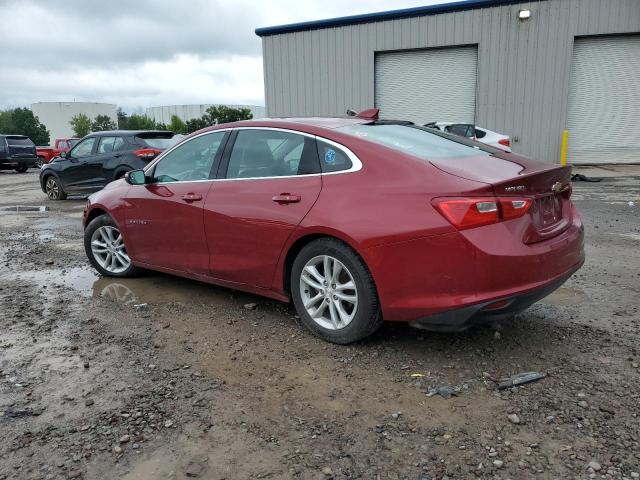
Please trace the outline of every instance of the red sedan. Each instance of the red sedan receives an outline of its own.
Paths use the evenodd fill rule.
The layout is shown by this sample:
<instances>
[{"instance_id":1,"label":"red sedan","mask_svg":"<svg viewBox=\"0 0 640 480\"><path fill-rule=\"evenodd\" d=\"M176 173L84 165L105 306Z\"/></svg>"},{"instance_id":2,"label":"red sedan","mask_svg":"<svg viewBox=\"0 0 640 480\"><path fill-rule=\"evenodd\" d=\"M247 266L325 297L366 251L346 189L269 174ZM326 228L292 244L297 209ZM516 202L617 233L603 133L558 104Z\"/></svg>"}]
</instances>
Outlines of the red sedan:
<instances>
[{"instance_id":1,"label":"red sedan","mask_svg":"<svg viewBox=\"0 0 640 480\"><path fill-rule=\"evenodd\" d=\"M143 169L134 171L89 197L84 214L85 250L93 266L104 275L116 277L133 276L142 267L255 293L283 301L293 301L302 320L309 329L328 341L345 344L370 336L384 321L404 321L425 329L460 330L485 319L499 319L521 311L558 288L584 262L583 225L571 200L570 168L537 162L472 141L401 122L378 121L375 110L355 118L299 118L237 122L198 131L169 149Z\"/></svg>"}]
</instances>

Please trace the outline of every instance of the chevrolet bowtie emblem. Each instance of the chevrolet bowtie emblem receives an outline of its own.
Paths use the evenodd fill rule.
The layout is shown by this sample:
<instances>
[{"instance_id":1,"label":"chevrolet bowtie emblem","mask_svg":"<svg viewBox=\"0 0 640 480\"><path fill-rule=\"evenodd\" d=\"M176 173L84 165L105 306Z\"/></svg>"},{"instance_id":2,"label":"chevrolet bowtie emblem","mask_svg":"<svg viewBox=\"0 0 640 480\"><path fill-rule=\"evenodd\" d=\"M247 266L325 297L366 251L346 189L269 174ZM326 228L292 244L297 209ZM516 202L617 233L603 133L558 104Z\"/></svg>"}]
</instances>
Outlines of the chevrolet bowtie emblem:
<instances>
[{"instance_id":1,"label":"chevrolet bowtie emblem","mask_svg":"<svg viewBox=\"0 0 640 480\"><path fill-rule=\"evenodd\" d=\"M558 193L562 190L563 186L561 182L557 182L553 184L551 189L553 193Z\"/></svg>"}]
</instances>

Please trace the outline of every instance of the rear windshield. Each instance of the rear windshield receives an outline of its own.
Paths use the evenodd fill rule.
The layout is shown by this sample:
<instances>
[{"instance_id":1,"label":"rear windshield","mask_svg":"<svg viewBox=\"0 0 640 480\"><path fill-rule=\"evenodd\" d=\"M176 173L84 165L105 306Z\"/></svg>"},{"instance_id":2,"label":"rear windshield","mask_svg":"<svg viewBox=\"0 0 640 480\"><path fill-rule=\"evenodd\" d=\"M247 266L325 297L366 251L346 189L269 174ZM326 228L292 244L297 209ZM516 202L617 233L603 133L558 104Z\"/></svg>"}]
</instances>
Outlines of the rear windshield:
<instances>
[{"instance_id":1,"label":"rear windshield","mask_svg":"<svg viewBox=\"0 0 640 480\"><path fill-rule=\"evenodd\" d=\"M449 158L455 158L467 156L490 155L490 152L478 146L465 144L454 140L427 128L415 126L397 125L356 124L338 128L337 130L380 144L411 155L426 159Z\"/></svg>"},{"instance_id":2,"label":"rear windshield","mask_svg":"<svg viewBox=\"0 0 640 480\"><path fill-rule=\"evenodd\" d=\"M161 135L155 136L147 135L143 136L145 137L139 136L136 137L138 143L154 148L165 149L174 144L173 136Z\"/></svg>"},{"instance_id":3,"label":"rear windshield","mask_svg":"<svg viewBox=\"0 0 640 480\"><path fill-rule=\"evenodd\" d=\"M32 146L35 144L27 137L8 137L6 138L8 145L23 146Z\"/></svg>"}]
</instances>

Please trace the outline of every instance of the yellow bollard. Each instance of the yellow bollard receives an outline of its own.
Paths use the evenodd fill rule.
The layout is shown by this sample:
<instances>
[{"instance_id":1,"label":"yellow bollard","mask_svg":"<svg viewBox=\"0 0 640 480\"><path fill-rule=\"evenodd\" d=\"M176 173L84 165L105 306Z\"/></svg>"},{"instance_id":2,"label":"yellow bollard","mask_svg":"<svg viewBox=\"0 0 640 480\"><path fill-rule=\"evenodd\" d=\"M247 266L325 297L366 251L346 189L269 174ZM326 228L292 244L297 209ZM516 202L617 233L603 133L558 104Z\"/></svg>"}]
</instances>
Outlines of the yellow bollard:
<instances>
[{"instance_id":1,"label":"yellow bollard","mask_svg":"<svg viewBox=\"0 0 640 480\"><path fill-rule=\"evenodd\" d=\"M560 164L561 166L565 166L567 162L567 157L566 159L568 142L569 131L565 129L562 133L561 151L560 154Z\"/></svg>"}]
</instances>

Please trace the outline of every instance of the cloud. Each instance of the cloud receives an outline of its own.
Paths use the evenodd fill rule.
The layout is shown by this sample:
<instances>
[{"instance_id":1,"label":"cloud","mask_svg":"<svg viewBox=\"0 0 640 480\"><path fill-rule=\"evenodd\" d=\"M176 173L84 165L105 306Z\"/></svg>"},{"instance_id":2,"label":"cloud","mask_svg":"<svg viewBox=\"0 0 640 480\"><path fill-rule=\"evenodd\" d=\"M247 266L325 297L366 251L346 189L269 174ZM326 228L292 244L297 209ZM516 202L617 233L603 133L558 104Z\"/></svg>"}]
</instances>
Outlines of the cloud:
<instances>
[{"instance_id":1,"label":"cloud","mask_svg":"<svg viewBox=\"0 0 640 480\"><path fill-rule=\"evenodd\" d=\"M261 41L254 33L255 28L331 17L435 3L435 0L375 0L346 2L342 0L271 1L247 0L112 0L108 1L88 0L4 0L0 22L0 107L25 106L38 101L101 101L115 103L129 110L148 106L189 103L231 103L264 104Z\"/></svg>"}]
</instances>

